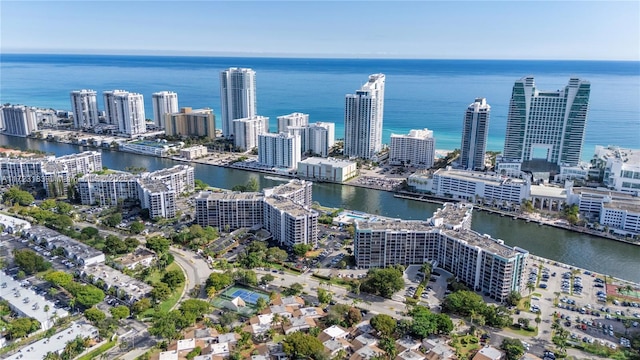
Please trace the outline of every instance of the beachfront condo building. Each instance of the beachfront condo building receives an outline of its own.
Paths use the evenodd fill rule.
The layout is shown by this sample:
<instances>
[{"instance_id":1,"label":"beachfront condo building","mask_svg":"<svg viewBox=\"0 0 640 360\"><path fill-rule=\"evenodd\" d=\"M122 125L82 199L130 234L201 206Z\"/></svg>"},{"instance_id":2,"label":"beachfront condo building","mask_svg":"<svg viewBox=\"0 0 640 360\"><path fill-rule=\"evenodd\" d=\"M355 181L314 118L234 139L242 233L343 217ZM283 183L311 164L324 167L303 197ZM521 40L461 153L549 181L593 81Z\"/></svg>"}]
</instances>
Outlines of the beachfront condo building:
<instances>
[{"instance_id":1,"label":"beachfront condo building","mask_svg":"<svg viewBox=\"0 0 640 360\"><path fill-rule=\"evenodd\" d=\"M122 90L104 91L105 113L109 124L117 125L119 133L127 135L130 137L146 132L146 121L143 95Z\"/></svg>"},{"instance_id":2,"label":"beachfront condo building","mask_svg":"<svg viewBox=\"0 0 640 360\"><path fill-rule=\"evenodd\" d=\"M426 128L422 130L411 130L408 135L391 134L391 139L389 157L389 163L393 165L410 166L422 168L432 168L435 156L435 139L433 136L433 131Z\"/></svg>"},{"instance_id":3,"label":"beachfront condo building","mask_svg":"<svg viewBox=\"0 0 640 360\"><path fill-rule=\"evenodd\" d=\"M299 136L284 132L278 134L270 133L260 134L258 137L258 163L263 166L271 168L291 169L295 170L299 161L301 160L301 142Z\"/></svg>"},{"instance_id":4,"label":"beachfront condo building","mask_svg":"<svg viewBox=\"0 0 640 360\"><path fill-rule=\"evenodd\" d=\"M300 113L292 113L288 115L279 116L277 117L278 133L287 132L289 126L298 127L304 127L308 126L309 122L309 114Z\"/></svg>"},{"instance_id":5,"label":"beachfront condo building","mask_svg":"<svg viewBox=\"0 0 640 360\"><path fill-rule=\"evenodd\" d=\"M26 137L32 133L32 132L37 130L37 123L36 110L37 109L21 105L6 105L2 107L2 115L4 126L4 134L14 136Z\"/></svg>"},{"instance_id":6,"label":"beachfront condo building","mask_svg":"<svg viewBox=\"0 0 640 360\"><path fill-rule=\"evenodd\" d=\"M483 170L485 167L485 155L487 143L490 112L491 107L487 103L485 98L476 98L474 102L468 106L464 116L462 137L459 161L461 168L467 170Z\"/></svg>"},{"instance_id":7,"label":"beachfront condo building","mask_svg":"<svg viewBox=\"0 0 640 360\"><path fill-rule=\"evenodd\" d=\"M501 302L506 300L512 290L520 292L524 289L522 276L526 267L527 251L516 247L509 247L501 240L492 238L488 235L482 235L470 229L473 205L469 204L457 204L447 203L426 221L390 219L375 217L371 220L355 221L354 253L357 266L361 268L382 268L398 264L405 265L420 265L426 262L435 262L437 266L449 271L460 281L466 284L472 289L489 294L491 298Z\"/></svg>"},{"instance_id":8,"label":"beachfront condo building","mask_svg":"<svg viewBox=\"0 0 640 360\"><path fill-rule=\"evenodd\" d=\"M212 109L198 109L194 110L190 107L182 107L179 112L165 114L165 121L163 121L166 135L186 137L205 137L212 140L216 138L215 123L215 116Z\"/></svg>"},{"instance_id":9,"label":"beachfront condo building","mask_svg":"<svg viewBox=\"0 0 640 360\"><path fill-rule=\"evenodd\" d=\"M70 92L71 104L71 108L73 113L74 127L76 129L93 127L99 123L99 115L97 101L97 92L93 90L89 90L84 89Z\"/></svg>"},{"instance_id":10,"label":"beachfront condo building","mask_svg":"<svg viewBox=\"0 0 640 360\"><path fill-rule=\"evenodd\" d=\"M312 189L313 183L305 180L293 179L288 182L272 188L265 188L263 191L266 196L277 196L286 198L294 202L302 205L308 207L312 206Z\"/></svg>"},{"instance_id":11,"label":"beachfront condo building","mask_svg":"<svg viewBox=\"0 0 640 360\"><path fill-rule=\"evenodd\" d=\"M323 157L327 157L335 143L335 124L328 122L317 122L309 125L307 128L307 132L303 146L303 152L309 152L312 154L319 155Z\"/></svg>"},{"instance_id":12,"label":"beachfront condo building","mask_svg":"<svg viewBox=\"0 0 640 360\"><path fill-rule=\"evenodd\" d=\"M173 114L178 112L178 97L177 93L168 91L164 91L160 92L152 93L152 102L153 110L154 122L157 127L161 129L165 128L165 116L168 114Z\"/></svg>"},{"instance_id":13,"label":"beachfront condo building","mask_svg":"<svg viewBox=\"0 0 640 360\"><path fill-rule=\"evenodd\" d=\"M269 117L259 116L253 116L253 117L237 119L233 120L234 134L234 146L242 151L249 151L258 146L258 136L268 132Z\"/></svg>"},{"instance_id":14,"label":"beachfront condo building","mask_svg":"<svg viewBox=\"0 0 640 360\"><path fill-rule=\"evenodd\" d=\"M232 138L235 134L235 127L233 121L239 119L251 118L257 116L256 87L256 82L255 71L248 68L230 68L221 72L220 77L220 87L222 122L222 133L225 138Z\"/></svg>"},{"instance_id":15,"label":"beachfront condo building","mask_svg":"<svg viewBox=\"0 0 640 360\"><path fill-rule=\"evenodd\" d=\"M383 124L384 102L385 74L374 74L369 76L369 81L353 94L347 94L345 98L345 105L344 128L345 133L344 142L344 155L355 158L372 159L382 150L382 134Z\"/></svg>"},{"instance_id":16,"label":"beachfront condo building","mask_svg":"<svg viewBox=\"0 0 640 360\"><path fill-rule=\"evenodd\" d=\"M507 159L519 161L524 163L535 160L541 160L551 164L575 166L580 161L583 145L589 104L590 88L590 82L576 78L571 78L568 84L564 89L553 91L545 91L537 89L533 77L529 76L516 81L512 91L507 121L506 135L503 156Z\"/></svg>"}]
</instances>

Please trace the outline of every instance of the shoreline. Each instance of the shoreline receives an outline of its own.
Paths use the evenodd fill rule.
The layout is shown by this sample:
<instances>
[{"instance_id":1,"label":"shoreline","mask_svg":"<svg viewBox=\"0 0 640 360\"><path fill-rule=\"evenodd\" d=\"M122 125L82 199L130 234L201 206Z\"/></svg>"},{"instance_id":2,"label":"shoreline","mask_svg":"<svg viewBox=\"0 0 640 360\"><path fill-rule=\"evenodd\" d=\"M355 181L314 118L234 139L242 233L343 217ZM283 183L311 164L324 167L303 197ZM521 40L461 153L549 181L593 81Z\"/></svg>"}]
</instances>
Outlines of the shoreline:
<instances>
[{"instance_id":1,"label":"shoreline","mask_svg":"<svg viewBox=\"0 0 640 360\"><path fill-rule=\"evenodd\" d=\"M366 175L362 174L345 182L337 182L305 178L293 174L252 167L237 166L231 159L236 159L244 154L220 152L210 153L204 158L190 160L175 156L159 156L143 153L131 152L140 155L161 158L182 162L213 166L251 172L257 172L268 175L272 175L290 179L299 179L322 183L328 183L356 187L393 193L395 197L410 200L440 204L447 202L459 202L459 200L440 197L423 193L417 193L404 190L399 190L394 187L377 186L369 184L358 183L357 180ZM474 210L487 212L492 214L535 223L541 226L548 226L567 231L598 237L603 239L612 240L631 245L640 246L639 242L633 242L608 234L593 230L560 223L556 220L545 220L520 213L511 213L473 203ZM129 153L130 152L111 147L109 148L91 145L76 144L70 141L62 141L53 139L30 137L26 138L43 141L61 143L81 147ZM395 180L401 182L407 178L381 176L376 179L390 181ZM210 158L215 155L220 161ZM447 151L440 149L436 151L442 152Z\"/></svg>"}]
</instances>

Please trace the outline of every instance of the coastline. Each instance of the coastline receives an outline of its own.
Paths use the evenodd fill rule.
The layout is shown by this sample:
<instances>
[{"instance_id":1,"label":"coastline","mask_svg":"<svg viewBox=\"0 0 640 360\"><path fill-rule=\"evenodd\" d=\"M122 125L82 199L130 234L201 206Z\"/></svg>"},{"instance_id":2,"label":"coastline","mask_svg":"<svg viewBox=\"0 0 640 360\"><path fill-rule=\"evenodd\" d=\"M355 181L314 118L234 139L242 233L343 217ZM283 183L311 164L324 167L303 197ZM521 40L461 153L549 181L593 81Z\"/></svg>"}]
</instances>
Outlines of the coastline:
<instances>
[{"instance_id":1,"label":"coastline","mask_svg":"<svg viewBox=\"0 0 640 360\"><path fill-rule=\"evenodd\" d=\"M388 175L378 176L372 176L381 181L387 181L395 186L385 186L358 182L359 178L366 176L362 174L345 182L338 182L326 181L301 177L290 173L246 166L240 166L234 160L245 154L221 152L209 153L206 158L188 160L177 156L159 156L145 153L133 152L139 155L169 159L175 161L205 165L259 173L292 179L297 178L322 183L331 183L346 186L351 186L394 193L394 197L418 201L440 204L447 202L458 202L458 199L445 198L423 193L418 193L396 189L397 185L406 179L405 177ZM539 217L537 213L530 215L523 213L512 213L489 207L474 204L474 211L484 211L492 214L536 223L541 226L548 226L576 233L584 234L637 246L640 246L640 243L634 242L609 234L581 227L573 226L554 220L546 220ZM32 137L28 138L48 142L54 142L89 148L107 150L127 153L129 152L112 147L108 148L86 144L78 144L71 141ZM209 159L214 156L220 160ZM438 149L441 153L447 150Z\"/></svg>"}]
</instances>

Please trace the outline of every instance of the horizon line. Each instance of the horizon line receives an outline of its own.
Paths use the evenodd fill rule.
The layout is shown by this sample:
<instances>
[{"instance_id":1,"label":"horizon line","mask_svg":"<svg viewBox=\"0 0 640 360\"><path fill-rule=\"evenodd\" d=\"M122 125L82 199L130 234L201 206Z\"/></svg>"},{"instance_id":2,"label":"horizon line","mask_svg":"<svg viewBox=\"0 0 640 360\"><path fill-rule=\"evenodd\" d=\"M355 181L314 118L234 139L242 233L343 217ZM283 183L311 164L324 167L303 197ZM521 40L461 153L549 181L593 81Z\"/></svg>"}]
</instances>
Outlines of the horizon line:
<instances>
[{"instance_id":1,"label":"horizon line","mask_svg":"<svg viewBox=\"0 0 640 360\"><path fill-rule=\"evenodd\" d=\"M386 54L353 54L349 55L343 54L306 53L236 52L194 51L159 50L100 50L96 49L96 52L82 50L64 49L57 50L41 49L0 49L0 55L73 55L96 56L131 56L182 57L245 58L274 58L297 59L334 59L357 60L440 60L485 61L561 61L574 62L578 61L583 62L640 62L640 59L571 59L533 58L480 58L426 57L406 55Z\"/></svg>"}]
</instances>

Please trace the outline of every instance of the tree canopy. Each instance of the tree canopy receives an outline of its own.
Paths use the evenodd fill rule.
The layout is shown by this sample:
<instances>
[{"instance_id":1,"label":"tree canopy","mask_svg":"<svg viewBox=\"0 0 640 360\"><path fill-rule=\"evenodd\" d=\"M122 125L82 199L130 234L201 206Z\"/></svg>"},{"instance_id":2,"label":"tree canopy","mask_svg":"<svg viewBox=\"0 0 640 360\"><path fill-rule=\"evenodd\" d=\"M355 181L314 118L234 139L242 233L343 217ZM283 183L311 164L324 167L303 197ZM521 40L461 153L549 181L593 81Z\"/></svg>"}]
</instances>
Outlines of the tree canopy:
<instances>
[{"instance_id":1,"label":"tree canopy","mask_svg":"<svg viewBox=\"0 0 640 360\"><path fill-rule=\"evenodd\" d=\"M92 307L85 310L84 314L87 319L88 320L95 325L96 324L106 318L106 314L102 311L94 307Z\"/></svg>"},{"instance_id":2,"label":"tree canopy","mask_svg":"<svg viewBox=\"0 0 640 360\"><path fill-rule=\"evenodd\" d=\"M7 191L3 195L3 201L8 202L12 204L17 204L21 206L27 206L31 204L35 201L34 197L27 191L20 190L17 186L13 186Z\"/></svg>"},{"instance_id":3,"label":"tree canopy","mask_svg":"<svg viewBox=\"0 0 640 360\"><path fill-rule=\"evenodd\" d=\"M217 291L219 291L233 284L234 282L232 273L228 272L222 273L212 272L206 282L206 286L207 290L212 287Z\"/></svg>"},{"instance_id":4,"label":"tree canopy","mask_svg":"<svg viewBox=\"0 0 640 360\"><path fill-rule=\"evenodd\" d=\"M392 317L388 315L384 314L378 314L373 316L370 321L370 325L377 331L381 333L382 335L387 337L392 335L394 333L397 326L397 321Z\"/></svg>"},{"instance_id":5,"label":"tree canopy","mask_svg":"<svg viewBox=\"0 0 640 360\"><path fill-rule=\"evenodd\" d=\"M312 359L316 360L323 359L324 346L319 339L310 335L298 331L286 336L282 342L283 346L283 351L288 355L295 359Z\"/></svg>"},{"instance_id":6,"label":"tree canopy","mask_svg":"<svg viewBox=\"0 0 640 360\"><path fill-rule=\"evenodd\" d=\"M396 292L400 290L404 287L403 273L399 268L391 267L381 269L370 269L362 284L360 290L368 293L378 295L389 298Z\"/></svg>"},{"instance_id":7,"label":"tree canopy","mask_svg":"<svg viewBox=\"0 0 640 360\"><path fill-rule=\"evenodd\" d=\"M146 245L145 246L149 249L157 253L157 254L161 254L166 252L168 251L171 244L171 241L163 237L159 236L153 236L146 241Z\"/></svg>"},{"instance_id":8,"label":"tree canopy","mask_svg":"<svg viewBox=\"0 0 640 360\"><path fill-rule=\"evenodd\" d=\"M13 252L15 264L26 274L29 275L42 271L49 269L52 266L50 262L45 261L43 257L28 249L15 249Z\"/></svg>"},{"instance_id":9,"label":"tree canopy","mask_svg":"<svg viewBox=\"0 0 640 360\"><path fill-rule=\"evenodd\" d=\"M525 351L524 346L520 340L518 339L504 338L502 343L501 348L505 351L507 360L517 360L521 358Z\"/></svg>"}]
</instances>

